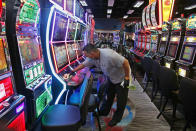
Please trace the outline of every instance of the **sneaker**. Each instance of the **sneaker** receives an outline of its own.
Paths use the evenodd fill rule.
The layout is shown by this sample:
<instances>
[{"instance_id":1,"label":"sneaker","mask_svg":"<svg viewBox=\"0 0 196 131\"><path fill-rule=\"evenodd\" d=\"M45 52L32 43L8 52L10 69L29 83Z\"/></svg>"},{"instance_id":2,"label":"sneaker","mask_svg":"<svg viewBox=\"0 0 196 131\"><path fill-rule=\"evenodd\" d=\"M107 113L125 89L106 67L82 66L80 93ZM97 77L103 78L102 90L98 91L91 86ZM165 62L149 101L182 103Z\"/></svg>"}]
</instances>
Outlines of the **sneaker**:
<instances>
[{"instance_id":1,"label":"sneaker","mask_svg":"<svg viewBox=\"0 0 196 131\"><path fill-rule=\"evenodd\" d=\"M116 125L118 122L118 121L112 119L108 124L108 126L112 127Z\"/></svg>"}]
</instances>

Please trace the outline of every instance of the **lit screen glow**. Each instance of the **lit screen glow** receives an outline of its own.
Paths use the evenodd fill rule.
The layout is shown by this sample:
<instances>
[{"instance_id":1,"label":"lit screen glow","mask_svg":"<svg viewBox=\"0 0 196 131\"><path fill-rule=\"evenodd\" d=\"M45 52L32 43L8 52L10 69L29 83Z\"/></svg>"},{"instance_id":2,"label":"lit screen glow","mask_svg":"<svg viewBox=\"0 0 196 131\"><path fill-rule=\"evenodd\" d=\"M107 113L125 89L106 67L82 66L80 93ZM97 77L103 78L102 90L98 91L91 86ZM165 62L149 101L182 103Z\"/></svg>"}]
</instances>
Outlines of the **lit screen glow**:
<instances>
[{"instance_id":1,"label":"lit screen glow","mask_svg":"<svg viewBox=\"0 0 196 131\"><path fill-rule=\"evenodd\" d=\"M76 27L77 23L74 21L70 19L69 24L68 30L67 41L69 41L74 40L76 31Z\"/></svg>"},{"instance_id":2,"label":"lit screen glow","mask_svg":"<svg viewBox=\"0 0 196 131\"><path fill-rule=\"evenodd\" d=\"M193 53L195 48L193 47L186 46L184 50L183 57L182 58L189 61L192 59Z\"/></svg>"},{"instance_id":3,"label":"lit screen glow","mask_svg":"<svg viewBox=\"0 0 196 131\"><path fill-rule=\"evenodd\" d=\"M180 21L174 21L172 24L172 30L181 30L181 26L179 22Z\"/></svg>"},{"instance_id":4,"label":"lit screen glow","mask_svg":"<svg viewBox=\"0 0 196 131\"><path fill-rule=\"evenodd\" d=\"M73 13L73 10L74 0L66 0L66 9L68 12Z\"/></svg>"},{"instance_id":5,"label":"lit screen glow","mask_svg":"<svg viewBox=\"0 0 196 131\"><path fill-rule=\"evenodd\" d=\"M196 14L191 15L187 20L186 23L186 27L188 30L192 29L196 29Z\"/></svg>"},{"instance_id":6,"label":"lit screen glow","mask_svg":"<svg viewBox=\"0 0 196 131\"><path fill-rule=\"evenodd\" d=\"M176 57L175 56L177 50L177 46L179 45L175 44L170 44L169 48L168 55L172 57Z\"/></svg>"},{"instance_id":7,"label":"lit screen glow","mask_svg":"<svg viewBox=\"0 0 196 131\"><path fill-rule=\"evenodd\" d=\"M7 77L9 78L6 78L0 81L0 103L4 100L8 98L9 97L14 94L14 91L13 90L11 77Z\"/></svg>"},{"instance_id":8,"label":"lit screen glow","mask_svg":"<svg viewBox=\"0 0 196 131\"><path fill-rule=\"evenodd\" d=\"M56 15L54 29L53 37L53 41L65 41L66 34L67 28L67 23L68 19L62 15L61 16L58 12Z\"/></svg>"},{"instance_id":9,"label":"lit screen glow","mask_svg":"<svg viewBox=\"0 0 196 131\"><path fill-rule=\"evenodd\" d=\"M57 65L57 67L59 70L65 66L68 62L66 48L65 43L60 43L56 44L53 44L54 51Z\"/></svg>"},{"instance_id":10,"label":"lit screen glow","mask_svg":"<svg viewBox=\"0 0 196 131\"><path fill-rule=\"evenodd\" d=\"M69 55L70 61L74 60L76 58L76 54L75 50L73 50L72 44L67 44L67 48Z\"/></svg>"},{"instance_id":11,"label":"lit screen glow","mask_svg":"<svg viewBox=\"0 0 196 131\"><path fill-rule=\"evenodd\" d=\"M3 43L4 44L2 39L0 39L0 72L3 72L6 68L7 70L7 65L5 53L4 47Z\"/></svg>"},{"instance_id":12,"label":"lit screen glow","mask_svg":"<svg viewBox=\"0 0 196 131\"><path fill-rule=\"evenodd\" d=\"M18 41L21 54L23 63L25 65L29 63L33 62L37 60L41 60L42 58L41 50L41 46L37 39L27 38L18 38Z\"/></svg>"}]
</instances>

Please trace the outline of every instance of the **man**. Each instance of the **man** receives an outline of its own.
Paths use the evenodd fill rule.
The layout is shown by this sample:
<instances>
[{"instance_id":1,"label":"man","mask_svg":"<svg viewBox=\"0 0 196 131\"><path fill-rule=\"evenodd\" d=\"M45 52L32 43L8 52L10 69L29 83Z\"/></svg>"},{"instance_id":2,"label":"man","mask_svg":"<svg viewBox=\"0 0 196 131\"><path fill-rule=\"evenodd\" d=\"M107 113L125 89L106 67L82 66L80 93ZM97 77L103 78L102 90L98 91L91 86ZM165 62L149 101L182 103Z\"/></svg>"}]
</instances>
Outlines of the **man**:
<instances>
[{"instance_id":1,"label":"man","mask_svg":"<svg viewBox=\"0 0 196 131\"><path fill-rule=\"evenodd\" d=\"M75 72L85 67L88 67L95 66L101 69L102 71L108 78L107 100L106 101L102 106L100 110L100 115L104 115L104 116L108 115L112 106L114 99L116 93L117 95L117 109L114 114L112 120L111 120L108 125L113 126L120 122L122 118L126 104L128 95L128 90L127 86L129 85L129 77L130 72L129 63L127 59L117 53L113 50L105 48L106 49L97 49L94 45L90 44L89 44L84 47L83 52L86 57L87 57L85 61L73 70L73 72ZM124 85L122 88L121 84L124 80Z\"/></svg>"}]
</instances>

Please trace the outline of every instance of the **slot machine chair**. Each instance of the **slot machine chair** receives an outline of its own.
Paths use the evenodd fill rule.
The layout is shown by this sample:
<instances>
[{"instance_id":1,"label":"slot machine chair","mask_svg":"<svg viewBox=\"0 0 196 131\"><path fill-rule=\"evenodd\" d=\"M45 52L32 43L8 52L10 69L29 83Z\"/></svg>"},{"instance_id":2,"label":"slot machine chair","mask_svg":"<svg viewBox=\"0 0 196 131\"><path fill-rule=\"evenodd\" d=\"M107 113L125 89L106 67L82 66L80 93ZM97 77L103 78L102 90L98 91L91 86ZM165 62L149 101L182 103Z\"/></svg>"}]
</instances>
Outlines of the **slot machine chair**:
<instances>
[{"instance_id":1,"label":"slot machine chair","mask_svg":"<svg viewBox=\"0 0 196 131\"><path fill-rule=\"evenodd\" d=\"M92 76L89 71L87 74L81 87L81 94L79 106L69 105L65 105L59 104L50 106L43 116L42 119L42 127L43 131L65 131L65 130L76 131L83 125L84 125L86 121L86 117L88 112L88 105L90 97L92 86Z\"/></svg>"},{"instance_id":2,"label":"slot machine chair","mask_svg":"<svg viewBox=\"0 0 196 131\"><path fill-rule=\"evenodd\" d=\"M150 81L151 81L152 73L152 66L153 60L149 57L144 57L144 59L142 61L142 67L145 73L144 77L145 83L144 89L143 92L145 92L147 88Z\"/></svg>"},{"instance_id":3,"label":"slot machine chair","mask_svg":"<svg viewBox=\"0 0 196 131\"><path fill-rule=\"evenodd\" d=\"M183 105L183 109L185 114L186 124L184 127L183 131L186 131L187 127L191 124L195 124L194 126L196 127L196 106L195 102L196 98L196 80L193 80L189 78L182 78L181 82L180 83L180 87L179 94L181 95L179 95L181 99Z\"/></svg>"},{"instance_id":4,"label":"slot machine chair","mask_svg":"<svg viewBox=\"0 0 196 131\"><path fill-rule=\"evenodd\" d=\"M171 101L172 99L173 109L172 118L173 118L171 127L172 129L175 117L176 112L177 104L181 102L180 101L178 95L179 86L176 73L174 70L169 69L166 67L161 67L160 70L159 85L161 93L160 104L160 112L157 117L157 119L161 116L164 111L167 104L170 98ZM163 97L165 98L165 102L164 103L162 107L162 101Z\"/></svg>"}]
</instances>

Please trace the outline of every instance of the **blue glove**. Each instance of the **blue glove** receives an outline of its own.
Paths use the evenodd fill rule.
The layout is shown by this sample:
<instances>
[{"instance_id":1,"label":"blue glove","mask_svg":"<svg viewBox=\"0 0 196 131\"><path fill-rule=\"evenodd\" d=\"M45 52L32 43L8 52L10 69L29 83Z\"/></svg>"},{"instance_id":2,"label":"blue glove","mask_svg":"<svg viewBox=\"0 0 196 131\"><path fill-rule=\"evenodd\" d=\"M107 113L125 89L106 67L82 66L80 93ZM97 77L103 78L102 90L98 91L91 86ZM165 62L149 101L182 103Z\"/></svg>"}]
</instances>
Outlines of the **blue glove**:
<instances>
[{"instance_id":1,"label":"blue glove","mask_svg":"<svg viewBox=\"0 0 196 131\"><path fill-rule=\"evenodd\" d=\"M129 85L129 80L124 79L124 88L127 88Z\"/></svg>"}]
</instances>

